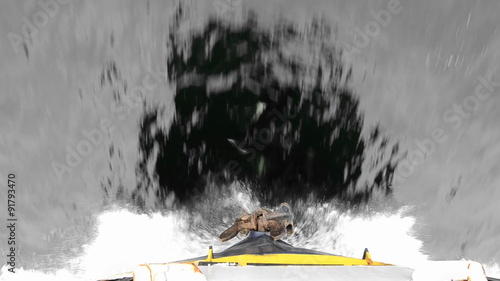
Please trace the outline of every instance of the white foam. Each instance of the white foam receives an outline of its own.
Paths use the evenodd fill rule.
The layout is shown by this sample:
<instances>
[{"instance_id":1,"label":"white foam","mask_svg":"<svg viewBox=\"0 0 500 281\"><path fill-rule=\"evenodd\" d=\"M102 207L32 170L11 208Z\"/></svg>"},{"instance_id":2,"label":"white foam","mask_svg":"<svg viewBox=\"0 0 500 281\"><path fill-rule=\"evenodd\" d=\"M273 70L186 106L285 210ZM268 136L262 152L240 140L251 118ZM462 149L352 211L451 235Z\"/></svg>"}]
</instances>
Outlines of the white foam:
<instances>
[{"instance_id":1,"label":"white foam","mask_svg":"<svg viewBox=\"0 0 500 281\"><path fill-rule=\"evenodd\" d=\"M211 189L192 210L180 209L142 215L128 208L116 206L98 215L96 222L96 232L92 241L82 246L81 254L69 260L67 268L49 273L24 269L18 269L16 274L8 273L6 265L2 269L1 280L94 280L130 271L139 263L174 261L204 255L209 245L213 245L216 253L241 239L225 243L218 242L217 235L231 223L235 212L241 208L248 211L261 205L248 186L236 183L219 190ZM393 211L369 212L343 212L334 204L296 203L291 206L300 219L296 224L296 234L285 239L295 246L360 258L365 248L369 249L374 260L406 266L413 269L429 257L422 252L422 242L414 236L415 218L406 214L404 207ZM486 265L487 274L491 276L500 276L498 264ZM224 209L228 214L221 214Z\"/></svg>"},{"instance_id":2,"label":"white foam","mask_svg":"<svg viewBox=\"0 0 500 281\"><path fill-rule=\"evenodd\" d=\"M352 257L361 258L365 248L369 248L373 260L415 268L420 262L428 261L428 256L422 252L423 243L413 235L415 218L404 214L404 207L393 213L354 214L350 211L342 213L335 209L332 204L325 204L321 206L310 207L307 212L307 219L313 221L312 226L318 231L298 238L291 237L290 242L297 246L312 248L319 250Z\"/></svg>"},{"instance_id":3,"label":"white foam","mask_svg":"<svg viewBox=\"0 0 500 281\"><path fill-rule=\"evenodd\" d=\"M484 267L486 272L486 276L500 279L500 267L498 263L491 262L489 263L484 264Z\"/></svg>"}]
</instances>

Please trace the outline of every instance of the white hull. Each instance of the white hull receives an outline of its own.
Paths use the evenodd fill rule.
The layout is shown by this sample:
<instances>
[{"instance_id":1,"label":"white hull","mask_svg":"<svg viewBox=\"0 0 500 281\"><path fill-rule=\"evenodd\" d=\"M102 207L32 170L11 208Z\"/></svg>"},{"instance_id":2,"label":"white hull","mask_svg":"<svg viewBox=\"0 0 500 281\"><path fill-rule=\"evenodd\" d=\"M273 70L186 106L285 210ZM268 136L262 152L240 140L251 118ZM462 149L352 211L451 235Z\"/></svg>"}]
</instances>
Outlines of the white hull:
<instances>
[{"instance_id":1,"label":"white hull","mask_svg":"<svg viewBox=\"0 0 500 281\"><path fill-rule=\"evenodd\" d=\"M407 268L396 266L248 266L244 267L228 266L214 266L198 266L205 277L207 281L224 280L253 281L257 280L262 281L274 281L278 280L295 281L335 280L336 281L359 281L363 280L378 281L406 281L411 280L413 270Z\"/></svg>"},{"instance_id":2,"label":"white hull","mask_svg":"<svg viewBox=\"0 0 500 281\"><path fill-rule=\"evenodd\" d=\"M138 266L128 279L106 279L109 280L157 281L267 281L274 281L278 280L289 281L312 281L321 280L344 281L423 281L443 281L458 280L481 281L493 280L498 281L498 279L488 278L484 275L484 270L481 264L471 261L439 261L430 262L415 270L399 266L365 266L361 265L349 266L326 266L306 265L302 266L290 265L275 265L239 266L226 264L204 265L197 266L189 263L149 264Z\"/></svg>"}]
</instances>

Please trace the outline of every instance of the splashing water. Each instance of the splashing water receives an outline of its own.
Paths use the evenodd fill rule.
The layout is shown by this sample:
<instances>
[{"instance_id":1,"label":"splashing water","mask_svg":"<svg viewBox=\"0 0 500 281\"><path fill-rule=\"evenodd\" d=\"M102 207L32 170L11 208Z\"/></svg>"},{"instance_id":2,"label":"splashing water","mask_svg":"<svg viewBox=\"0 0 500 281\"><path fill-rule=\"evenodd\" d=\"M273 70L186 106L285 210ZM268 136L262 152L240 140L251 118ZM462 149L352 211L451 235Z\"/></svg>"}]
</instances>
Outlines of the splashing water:
<instances>
[{"instance_id":1,"label":"splashing water","mask_svg":"<svg viewBox=\"0 0 500 281\"><path fill-rule=\"evenodd\" d=\"M406 266L413 267L421 262L428 260L428 256L422 253L421 248L423 243L413 236L413 227L415 223L415 218L405 215L405 208L401 208L394 213L375 213L369 214L363 213L357 215L350 211L342 213L329 203L324 205L311 207L306 210L305 217L314 223L305 226L311 229L317 229L317 233L313 233L300 237L290 237L290 242L296 245L352 257L361 258L365 248L369 249L374 260Z\"/></svg>"},{"instance_id":2,"label":"splashing water","mask_svg":"<svg viewBox=\"0 0 500 281\"><path fill-rule=\"evenodd\" d=\"M240 183L234 183L220 189L209 187L202 200L196 206L146 214L138 212L131 207L114 205L97 216L95 237L90 243L83 245L81 255L69 260L66 268L48 273L29 269L20 269L14 274L8 272L6 265L2 269L0 280L95 280L112 276L117 273L131 272L137 264L151 262L165 262L205 255L209 245L213 245L216 253L235 243L223 243L218 241L217 236L233 220L239 209L248 212L260 206L260 204L248 186ZM374 260L392 263L413 268L430 257L421 252L422 242L414 237L415 218L406 214L408 209L403 207L392 211L362 212L344 211L333 202L324 204L297 202L292 202L294 212L300 221L296 221L296 233L284 239L295 246L360 258L365 247L369 249ZM492 264L487 267L487 273L492 276L500 274L498 264Z\"/></svg>"},{"instance_id":3,"label":"splashing water","mask_svg":"<svg viewBox=\"0 0 500 281\"><path fill-rule=\"evenodd\" d=\"M497 263L492 262L484 264L485 271L487 276L490 277L496 278L500 278L500 265Z\"/></svg>"}]
</instances>

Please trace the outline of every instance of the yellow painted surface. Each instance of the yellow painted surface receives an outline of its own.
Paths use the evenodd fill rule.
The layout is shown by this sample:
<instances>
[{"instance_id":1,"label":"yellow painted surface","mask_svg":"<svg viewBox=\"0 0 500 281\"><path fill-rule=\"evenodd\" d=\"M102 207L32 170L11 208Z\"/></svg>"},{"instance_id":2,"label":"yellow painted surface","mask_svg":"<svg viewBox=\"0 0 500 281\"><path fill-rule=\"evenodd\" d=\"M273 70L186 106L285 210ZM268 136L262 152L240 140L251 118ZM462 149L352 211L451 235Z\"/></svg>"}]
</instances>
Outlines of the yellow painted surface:
<instances>
[{"instance_id":1,"label":"yellow painted surface","mask_svg":"<svg viewBox=\"0 0 500 281\"><path fill-rule=\"evenodd\" d=\"M244 266L248 264L276 264L299 265L337 265L341 266L364 265L372 265L376 266L391 265L389 264L372 261L369 254L366 259L359 259L340 256L305 254L277 254L255 255L241 255L217 258L213 258L213 256L209 254L208 259L197 261L197 263L201 262L218 263L236 263L241 266Z\"/></svg>"}]
</instances>

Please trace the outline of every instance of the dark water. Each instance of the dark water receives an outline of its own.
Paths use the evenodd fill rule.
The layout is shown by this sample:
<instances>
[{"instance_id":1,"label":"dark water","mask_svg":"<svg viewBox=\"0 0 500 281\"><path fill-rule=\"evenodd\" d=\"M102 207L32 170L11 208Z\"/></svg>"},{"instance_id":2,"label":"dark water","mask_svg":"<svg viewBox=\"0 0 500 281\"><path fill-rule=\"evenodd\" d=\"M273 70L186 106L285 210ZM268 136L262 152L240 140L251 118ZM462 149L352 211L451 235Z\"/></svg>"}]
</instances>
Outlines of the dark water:
<instances>
[{"instance_id":1,"label":"dark water","mask_svg":"<svg viewBox=\"0 0 500 281\"><path fill-rule=\"evenodd\" d=\"M141 191L150 187L149 180L153 175L160 183L154 192L159 205L171 192L181 202L186 202L204 190L208 178L223 185L236 180L252 183L263 201L274 204L291 199L302 198L313 192L319 200L341 199L355 204L369 200L372 191L391 195L393 177L400 156L398 144L391 141L378 126L366 129L363 112L359 109L359 98L349 86L352 69L343 60L341 47L333 41L332 27L324 20L315 17L303 27L286 21L267 28L259 27L257 14L249 13L241 23L233 24L212 18L199 30L179 31L182 21L188 21L186 7L180 6L171 29L168 44L167 65L169 82L175 85L175 115L168 129L157 129L160 123L166 123L157 114L163 108L154 108L146 111L141 122L139 172L144 179L132 196L141 204ZM360 182L362 174L376 173L370 181ZM147 164L150 160L155 162L153 174L148 174ZM368 157L368 151L375 151L374 161ZM388 149L391 154L384 158L384 152Z\"/></svg>"}]
</instances>

